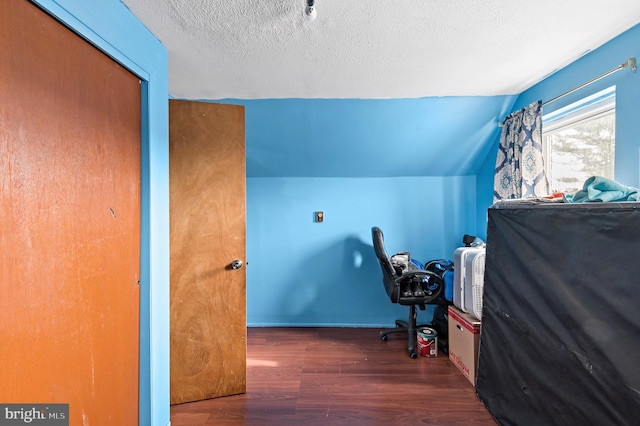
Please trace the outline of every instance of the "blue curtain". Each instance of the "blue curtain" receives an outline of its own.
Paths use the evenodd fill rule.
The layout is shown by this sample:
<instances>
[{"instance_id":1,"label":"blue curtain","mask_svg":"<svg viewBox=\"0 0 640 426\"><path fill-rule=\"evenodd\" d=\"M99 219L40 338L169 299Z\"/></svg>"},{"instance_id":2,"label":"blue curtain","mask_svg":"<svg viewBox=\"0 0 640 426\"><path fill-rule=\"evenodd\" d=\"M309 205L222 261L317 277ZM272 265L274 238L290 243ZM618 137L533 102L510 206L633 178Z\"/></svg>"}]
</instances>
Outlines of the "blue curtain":
<instances>
[{"instance_id":1,"label":"blue curtain","mask_svg":"<svg viewBox=\"0 0 640 426\"><path fill-rule=\"evenodd\" d=\"M496 162L494 181L494 202L505 199L512 199L538 197L549 195L548 183L544 168L542 152L542 101L537 101L529 106L511 114L504 120Z\"/></svg>"}]
</instances>

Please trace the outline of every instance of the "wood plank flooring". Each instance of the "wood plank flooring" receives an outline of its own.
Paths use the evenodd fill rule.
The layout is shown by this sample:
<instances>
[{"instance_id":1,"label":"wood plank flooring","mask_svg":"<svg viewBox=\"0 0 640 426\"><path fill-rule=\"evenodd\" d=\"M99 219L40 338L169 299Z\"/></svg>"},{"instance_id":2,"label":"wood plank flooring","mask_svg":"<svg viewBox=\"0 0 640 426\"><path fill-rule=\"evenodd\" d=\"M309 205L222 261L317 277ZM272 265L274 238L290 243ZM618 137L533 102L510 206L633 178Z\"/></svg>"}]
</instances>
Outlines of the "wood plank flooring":
<instances>
[{"instance_id":1,"label":"wood plank flooring","mask_svg":"<svg viewBox=\"0 0 640 426\"><path fill-rule=\"evenodd\" d=\"M474 388L442 352L435 358L420 357L410 360L406 350L407 341L405 333L393 333L385 343L379 339L379 329L355 328L249 328L247 356L247 393L239 395L171 406L171 426L230 425L385 425L417 424L447 426L496 425L495 421L476 396Z\"/></svg>"}]
</instances>

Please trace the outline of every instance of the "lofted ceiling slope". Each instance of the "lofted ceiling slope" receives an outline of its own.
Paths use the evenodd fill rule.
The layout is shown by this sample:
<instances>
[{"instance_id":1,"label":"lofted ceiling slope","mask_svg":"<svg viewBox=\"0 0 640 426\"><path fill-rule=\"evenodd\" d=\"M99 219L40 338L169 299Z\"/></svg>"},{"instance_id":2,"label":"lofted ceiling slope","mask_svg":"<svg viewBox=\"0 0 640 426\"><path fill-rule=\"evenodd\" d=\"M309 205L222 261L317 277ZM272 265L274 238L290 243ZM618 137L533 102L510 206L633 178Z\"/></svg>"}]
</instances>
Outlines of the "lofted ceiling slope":
<instances>
[{"instance_id":1,"label":"lofted ceiling slope","mask_svg":"<svg viewBox=\"0 0 640 426\"><path fill-rule=\"evenodd\" d=\"M247 177L385 177L408 176L450 176L473 175L482 164L490 148L488 142L497 138L496 114L506 115L515 100L511 95L490 97L446 97L411 99L279 99L232 101L246 106Z\"/></svg>"}]
</instances>

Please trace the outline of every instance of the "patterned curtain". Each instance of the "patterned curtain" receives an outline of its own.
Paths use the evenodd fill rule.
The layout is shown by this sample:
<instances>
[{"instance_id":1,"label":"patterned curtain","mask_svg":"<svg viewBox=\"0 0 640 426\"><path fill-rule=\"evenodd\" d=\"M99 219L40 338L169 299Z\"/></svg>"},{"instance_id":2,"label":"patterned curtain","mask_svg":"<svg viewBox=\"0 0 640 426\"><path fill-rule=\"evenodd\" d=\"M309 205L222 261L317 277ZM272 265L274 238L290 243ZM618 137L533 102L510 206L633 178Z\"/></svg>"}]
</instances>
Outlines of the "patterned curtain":
<instances>
[{"instance_id":1,"label":"patterned curtain","mask_svg":"<svg viewBox=\"0 0 640 426\"><path fill-rule=\"evenodd\" d=\"M549 192L547 180L543 165L541 127L542 117L542 101L537 101L528 107L512 113L505 120L502 130L496 164L494 180L494 202L498 200L547 196Z\"/></svg>"}]
</instances>

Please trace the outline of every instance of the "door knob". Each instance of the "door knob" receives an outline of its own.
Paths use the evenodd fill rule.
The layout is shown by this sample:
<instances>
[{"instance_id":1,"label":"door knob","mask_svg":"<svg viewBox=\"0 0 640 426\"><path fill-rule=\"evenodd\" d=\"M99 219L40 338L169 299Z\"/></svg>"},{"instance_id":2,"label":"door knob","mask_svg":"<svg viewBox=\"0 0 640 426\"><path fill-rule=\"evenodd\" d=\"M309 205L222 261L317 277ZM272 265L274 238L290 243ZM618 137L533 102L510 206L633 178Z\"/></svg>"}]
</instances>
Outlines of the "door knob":
<instances>
[{"instance_id":1,"label":"door knob","mask_svg":"<svg viewBox=\"0 0 640 426\"><path fill-rule=\"evenodd\" d=\"M242 260L236 259L234 260L233 260L231 264L231 268L234 270L238 270L238 269L242 268L243 264Z\"/></svg>"}]
</instances>

